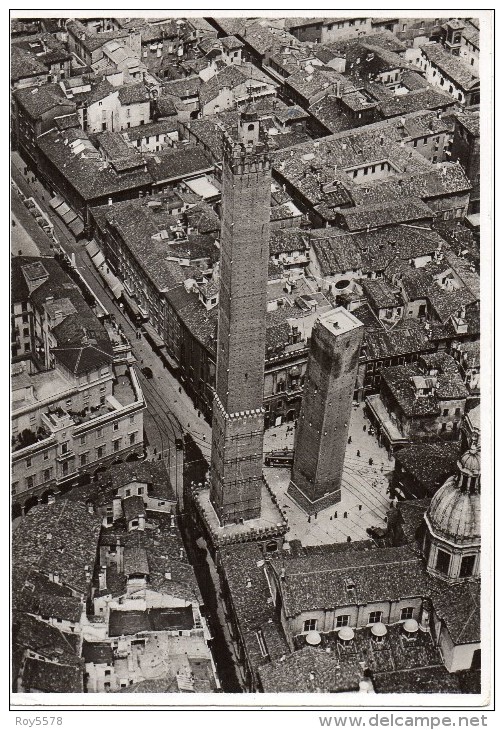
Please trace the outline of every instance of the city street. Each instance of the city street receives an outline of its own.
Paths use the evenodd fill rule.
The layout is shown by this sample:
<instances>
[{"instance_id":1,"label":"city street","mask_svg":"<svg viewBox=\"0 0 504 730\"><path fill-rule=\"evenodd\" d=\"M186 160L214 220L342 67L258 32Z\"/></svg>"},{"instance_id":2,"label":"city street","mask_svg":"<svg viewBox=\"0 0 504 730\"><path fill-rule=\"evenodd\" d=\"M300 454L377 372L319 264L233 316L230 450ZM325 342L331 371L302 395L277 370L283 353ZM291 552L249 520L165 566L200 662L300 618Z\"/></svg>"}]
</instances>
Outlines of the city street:
<instances>
[{"instance_id":1,"label":"city street","mask_svg":"<svg viewBox=\"0 0 504 730\"><path fill-rule=\"evenodd\" d=\"M210 455L211 428L194 407L191 400L177 380L164 365L143 335L140 340L135 337L137 329L126 316L93 265L85 249L86 240L76 241L72 234L49 206L50 193L36 180L32 182L33 176L30 171L26 177L23 172L25 165L17 153L13 153L11 173L14 180L25 195L34 197L53 222L57 239L68 255L75 254L76 268L109 313L113 315L130 341L137 364L137 369L148 408L144 413L144 427L148 442L147 457L153 460L162 458L169 469L174 489L182 495L182 452L176 449L175 440L183 437L183 432L189 432L207 459ZM15 237L20 243L19 248L24 251L21 242L33 250L34 242L30 245L29 237L36 238L36 248L44 255L50 254L50 241L37 225L27 208L23 205L18 196L13 193L13 200L17 198L17 204L12 206L16 222L13 231L20 225ZM151 368L153 375L152 379L146 379L140 369L145 366Z\"/></svg>"},{"instance_id":2,"label":"city street","mask_svg":"<svg viewBox=\"0 0 504 730\"><path fill-rule=\"evenodd\" d=\"M56 236L67 254L75 254L76 267L108 312L113 314L131 343L138 373L148 407L144 413L144 427L147 443L147 458L151 460L163 459L169 470L174 489L180 498L182 493L182 452L176 449L175 442L186 432L190 433L206 460L210 462L211 440L211 427L198 412L183 388L152 349L144 335L136 339L137 329L126 316L93 265L85 249L86 240L78 242L49 206L50 193L29 173L27 177L23 174L24 164L17 154L13 154L12 177L25 195L33 196L54 223ZM360 406L353 409L350 427L351 443L346 454L343 479L342 502L334 509L330 507L309 519L286 494L290 476L290 469L264 469L267 481L279 499L290 526L289 538L299 538L305 544L366 538L366 528L373 525L383 526L383 520L389 501L386 490L388 486L387 473L394 468L385 451L367 431L368 423ZM25 251L37 249L47 255L50 251L50 240L38 226L17 195L13 193L13 215L16 225L13 229L19 249ZM293 447L294 431L291 425L285 424L265 432L264 452ZM148 380L140 370L147 365L152 370L153 378Z\"/></svg>"}]
</instances>

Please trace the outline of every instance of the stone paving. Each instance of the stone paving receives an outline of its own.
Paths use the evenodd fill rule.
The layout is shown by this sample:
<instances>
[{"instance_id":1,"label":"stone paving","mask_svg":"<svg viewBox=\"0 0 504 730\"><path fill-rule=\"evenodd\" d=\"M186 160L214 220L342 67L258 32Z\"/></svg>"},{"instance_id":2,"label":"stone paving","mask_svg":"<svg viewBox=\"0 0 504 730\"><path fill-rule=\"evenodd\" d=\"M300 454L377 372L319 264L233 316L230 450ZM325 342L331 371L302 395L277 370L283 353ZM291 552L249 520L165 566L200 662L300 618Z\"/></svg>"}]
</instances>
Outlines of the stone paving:
<instances>
[{"instance_id":1,"label":"stone paving","mask_svg":"<svg viewBox=\"0 0 504 730\"><path fill-rule=\"evenodd\" d=\"M40 252L34 240L28 233L18 218L12 213L11 230L11 255L19 255L20 251L22 256L40 256Z\"/></svg>"},{"instance_id":2,"label":"stone paving","mask_svg":"<svg viewBox=\"0 0 504 730\"><path fill-rule=\"evenodd\" d=\"M314 515L309 518L286 493L290 478L290 468L265 468L264 473L266 480L278 499L281 509L288 520L290 529L286 536L288 540L298 539L305 545L325 544L335 542L346 542L348 537L354 540L367 539L366 528L372 526L385 526L384 518L391 501L387 493L389 482L388 477L393 470L394 462L389 459L385 448L379 446L376 436L368 434L369 422L364 416L363 403L353 409L349 432L352 440L347 449L344 465L341 502ZM264 452L293 447L294 435L291 423L267 430L265 435ZM370 466L369 459L374 460Z\"/></svg>"}]
</instances>

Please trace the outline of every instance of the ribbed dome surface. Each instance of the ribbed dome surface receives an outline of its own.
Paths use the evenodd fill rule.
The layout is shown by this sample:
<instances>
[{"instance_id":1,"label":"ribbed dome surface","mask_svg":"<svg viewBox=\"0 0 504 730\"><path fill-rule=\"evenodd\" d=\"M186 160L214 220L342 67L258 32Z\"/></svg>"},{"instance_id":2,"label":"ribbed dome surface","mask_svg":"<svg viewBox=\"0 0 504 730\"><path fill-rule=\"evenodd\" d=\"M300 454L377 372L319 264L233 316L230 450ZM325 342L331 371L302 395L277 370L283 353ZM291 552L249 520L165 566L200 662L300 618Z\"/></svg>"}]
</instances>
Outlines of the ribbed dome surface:
<instances>
[{"instance_id":1,"label":"ribbed dome surface","mask_svg":"<svg viewBox=\"0 0 504 730\"><path fill-rule=\"evenodd\" d=\"M461 456L460 461L460 465L464 471L470 472L474 475L479 475L481 472L481 457L479 452L473 447L467 451Z\"/></svg>"},{"instance_id":2,"label":"ribbed dome surface","mask_svg":"<svg viewBox=\"0 0 504 730\"><path fill-rule=\"evenodd\" d=\"M462 544L475 542L481 538L480 521L480 493L476 492L461 491L457 484L457 477L453 476L438 490L432 499L427 515L428 520L435 535L449 539L454 542Z\"/></svg>"}]
</instances>

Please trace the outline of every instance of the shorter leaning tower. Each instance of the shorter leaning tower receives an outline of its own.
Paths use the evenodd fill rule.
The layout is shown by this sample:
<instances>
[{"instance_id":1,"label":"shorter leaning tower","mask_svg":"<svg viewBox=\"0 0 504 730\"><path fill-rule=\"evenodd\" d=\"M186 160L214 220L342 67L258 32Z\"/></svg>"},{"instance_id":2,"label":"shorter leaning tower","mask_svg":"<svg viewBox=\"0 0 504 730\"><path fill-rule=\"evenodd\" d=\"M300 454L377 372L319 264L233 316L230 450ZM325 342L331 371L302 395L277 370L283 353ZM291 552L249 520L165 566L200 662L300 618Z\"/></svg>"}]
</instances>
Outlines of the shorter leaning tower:
<instances>
[{"instance_id":1,"label":"shorter leaning tower","mask_svg":"<svg viewBox=\"0 0 504 730\"><path fill-rule=\"evenodd\" d=\"M308 515L341 501L341 480L359 358L364 329L363 324L352 314L341 306L320 316L316 322L312 332L301 410L296 433L292 474L288 494Z\"/></svg>"}]
</instances>

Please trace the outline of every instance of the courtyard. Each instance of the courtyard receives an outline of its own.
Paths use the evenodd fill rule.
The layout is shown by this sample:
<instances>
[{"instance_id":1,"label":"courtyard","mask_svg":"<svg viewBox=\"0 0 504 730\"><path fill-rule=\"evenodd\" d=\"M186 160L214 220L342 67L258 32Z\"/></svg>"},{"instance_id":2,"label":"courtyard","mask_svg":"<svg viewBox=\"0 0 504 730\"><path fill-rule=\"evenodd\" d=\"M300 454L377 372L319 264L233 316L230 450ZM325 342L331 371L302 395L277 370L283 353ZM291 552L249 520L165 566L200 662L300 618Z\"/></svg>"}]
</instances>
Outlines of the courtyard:
<instances>
[{"instance_id":1,"label":"courtyard","mask_svg":"<svg viewBox=\"0 0 504 730\"><path fill-rule=\"evenodd\" d=\"M386 512L390 505L390 498L388 494L389 478L394 466L394 461L389 459L386 449L378 444L376 436L369 433L369 421L364 414L364 404L353 407L349 430L351 441L348 445L345 457L342 484L342 501L310 517L287 495L291 472L290 468L264 468L264 475L268 484L274 493L289 524L289 530L286 537L290 540L298 539L305 546L340 542L368 539L366 528L373 526L385 527ZM264 453L285 448L292 449L294 442L294 430L291 423L269 429L265 432Z\"/></svg>"}]
</instances>

